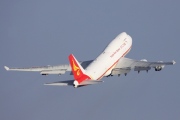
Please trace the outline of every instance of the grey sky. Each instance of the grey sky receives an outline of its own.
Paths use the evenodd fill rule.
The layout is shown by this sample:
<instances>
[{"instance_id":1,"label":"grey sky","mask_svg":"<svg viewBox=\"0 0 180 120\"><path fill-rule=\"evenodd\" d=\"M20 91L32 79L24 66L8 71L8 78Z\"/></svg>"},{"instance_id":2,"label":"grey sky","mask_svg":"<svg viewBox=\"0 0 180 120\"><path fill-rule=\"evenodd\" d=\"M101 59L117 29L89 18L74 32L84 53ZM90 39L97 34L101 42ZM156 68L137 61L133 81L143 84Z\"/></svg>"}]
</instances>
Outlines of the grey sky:
<instances>
[{"instance_id":1,"label":"grey sky","mask_svg":"<svg viewBox=\"0 0 180 120\"><path fill-rule=\"evenodd\" d=\"M135 1L124 0L120 1L119 0L111 1L107 0L99 1L89 1L79 0L73 1L51 0L1 0L0 3L0 61L0 69L1 73L0 78L0 120L23 120L47 120L51 119L56 120L70 119L81 120L95 120L99 119L106 120L112 119L113 120L176 120L180 119L180 90L179 63L180 59L179 55L180 15L180 3L178 0L150 1L139 0ZM71 79L74 77L69 75L69 73L62 76L51 75L46 77L42 76L38 73L24 72L8 72L3 69L4 65L12 67L23 67L47 65L54 65L68 63L68 54L73 53L79 61L94 59L104 48L110 41L123 31L127 32L133 39L133 45L131 50L127 57L138 59L142 59L146 58L149 61L155 61L162 60L167 61L176 60L177 64L173 66L168 66L160 72L156 72L152 70L147 73L142 71L139 75L135 72L131 72L127 76L103 78L105 82L101 84L75 89L71 87L59 87L43 86L44 83Z\"/></svg>"}]
</instances>

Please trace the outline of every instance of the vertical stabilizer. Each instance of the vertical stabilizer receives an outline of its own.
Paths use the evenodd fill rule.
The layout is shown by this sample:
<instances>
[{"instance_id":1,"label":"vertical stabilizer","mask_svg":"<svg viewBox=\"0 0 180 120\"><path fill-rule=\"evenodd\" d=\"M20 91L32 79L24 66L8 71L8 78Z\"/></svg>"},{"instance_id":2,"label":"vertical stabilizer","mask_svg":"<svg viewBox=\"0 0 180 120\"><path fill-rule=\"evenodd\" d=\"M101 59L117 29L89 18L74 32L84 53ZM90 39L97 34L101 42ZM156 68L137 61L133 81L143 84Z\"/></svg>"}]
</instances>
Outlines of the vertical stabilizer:
<instances>
[{"instance_id":1,"label":"vertical stabilizer","mask_svg":"<svg viewBox=\"0 0 180 120\"><path fill-rule=\"evenodd\" d=\"M85 80L92 79L87 75L85 74L85 70L83 68L76 59L73 55L74 54L70 54L69 57L69 61L71 66L72 72L74 76L74 80L76 80L79 84L83 81Z\"/></svg>"}]
</instances>

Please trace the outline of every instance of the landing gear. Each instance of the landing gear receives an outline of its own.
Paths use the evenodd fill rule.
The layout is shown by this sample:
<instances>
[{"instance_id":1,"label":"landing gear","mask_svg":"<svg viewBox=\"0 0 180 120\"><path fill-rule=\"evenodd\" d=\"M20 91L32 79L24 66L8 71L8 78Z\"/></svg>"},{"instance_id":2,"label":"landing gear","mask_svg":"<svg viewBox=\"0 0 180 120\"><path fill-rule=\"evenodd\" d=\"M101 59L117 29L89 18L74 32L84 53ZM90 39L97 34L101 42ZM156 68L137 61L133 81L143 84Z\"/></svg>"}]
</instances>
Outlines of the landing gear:
<instances>
[{"instance_id":1,"label":"landing gear","mask_svg":"<svg viewBox=\"0 0 180 120\"><path fill-rule=\"evenodd\" d=\"M105 77L114 76L112 74L108 75Z\"/></svg>"}]
</instances>

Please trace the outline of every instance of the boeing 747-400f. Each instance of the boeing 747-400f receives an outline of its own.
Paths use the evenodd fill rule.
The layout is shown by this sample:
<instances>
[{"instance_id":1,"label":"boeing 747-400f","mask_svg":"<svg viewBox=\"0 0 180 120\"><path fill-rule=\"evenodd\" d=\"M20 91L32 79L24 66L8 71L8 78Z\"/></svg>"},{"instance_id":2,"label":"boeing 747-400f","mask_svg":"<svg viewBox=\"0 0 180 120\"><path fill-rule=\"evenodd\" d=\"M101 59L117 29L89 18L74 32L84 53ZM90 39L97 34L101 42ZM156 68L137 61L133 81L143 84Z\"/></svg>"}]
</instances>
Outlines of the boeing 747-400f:
<instances>
[{"instance_id":1,"label":"boeing 747-400f","mask_svg":"<svg viewBox=\"0 0 180 120\"><path fill-rule=\"evenodd\" d=\"M74 56L73 54L70 54L68 58L69 58L69 63L71 64L67 64L55 66L32 67L30 68L10 68L6 66L5 67L6 70L23 71L36 71L41 72L39 73L43 75L54 74L59 74L59 75L63 74L67 71L71 71L71 74L73 74L74 78L73 80L61 81L50 83L46 83L45 85L69 86L79 87L88 85L95 84L102 82L101 80L104 76L108 77L109 76L125 74L125 75L132 70L136 71L139 73L141 71L147 71L154 67L155 71L160 71L166 65L171 65L175 64L175 61L169 62L161 62L163 61L155 62L148 62L148 61L144 59L139 61L123 57L130 51L130 50L132 46L132 39L127 33L123 32L123 33L119 34L116 38L112 40L100 55L94 60L79 62L77 60Z\"/></svg>"}]
</instances>

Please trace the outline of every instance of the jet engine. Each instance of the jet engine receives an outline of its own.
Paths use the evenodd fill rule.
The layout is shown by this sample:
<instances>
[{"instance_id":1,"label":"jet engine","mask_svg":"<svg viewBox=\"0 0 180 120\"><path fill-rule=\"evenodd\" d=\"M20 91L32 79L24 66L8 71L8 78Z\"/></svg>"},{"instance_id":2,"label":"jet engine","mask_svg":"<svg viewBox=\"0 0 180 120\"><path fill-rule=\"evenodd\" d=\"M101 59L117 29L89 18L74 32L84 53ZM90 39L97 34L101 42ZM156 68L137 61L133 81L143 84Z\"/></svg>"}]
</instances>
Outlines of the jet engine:
<instances>
[{"instance_id":1,"label":"jet engine","mask_svg":"<svg viewBox=\"0 0 180 120\"><path fill-rule=\"evenodd\" d=\"M148 60L144 59L139 60L141 61L148 62L146 61Z\"/></svg>"},{"instance_id":2,"label":"jet engine","mask_svg":"<svg viewBox=\"0 0 180 120\"><path fill-rule=\"evenodd\" d=\"M160 71L166 66L162 65L161 66L157 66L155 67L155 71ZM164 62L162 61L157 61L160 62Z\"/></svg>"}]
</instances>

